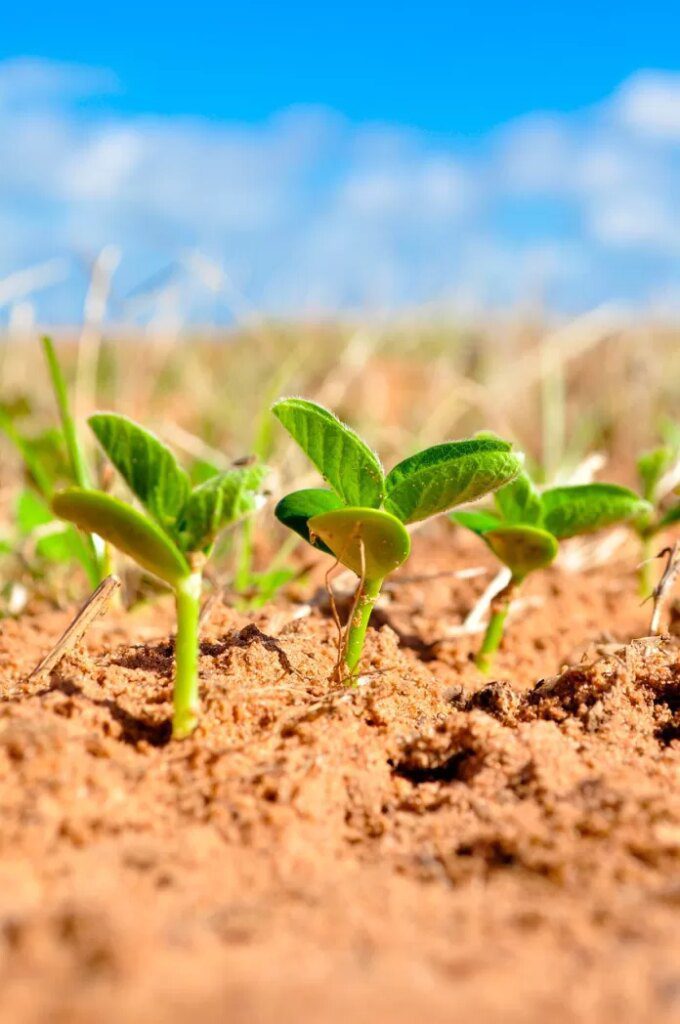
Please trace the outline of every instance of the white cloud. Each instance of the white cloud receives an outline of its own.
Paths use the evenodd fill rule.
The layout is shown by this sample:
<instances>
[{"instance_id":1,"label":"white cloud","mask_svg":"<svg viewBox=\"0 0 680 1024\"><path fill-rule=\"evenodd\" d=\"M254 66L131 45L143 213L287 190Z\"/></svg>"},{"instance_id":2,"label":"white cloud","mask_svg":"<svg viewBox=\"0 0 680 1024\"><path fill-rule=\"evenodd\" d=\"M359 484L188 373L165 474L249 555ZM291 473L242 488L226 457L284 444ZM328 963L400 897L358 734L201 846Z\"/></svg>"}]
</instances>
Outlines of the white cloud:
<instances>
[{"instance_id":1,"label":"white cloud","mask_svg":"<svg viewBox=\"0 0 680 1024\"><path fill-rule=\"evenodd\" d=\"M665 141L680 143L680 75L675 73L665 73L645 71L635 75L622 86L616 98L616 105L619 117L624 126L643 135Z\"/></svg>"},{"instance_id":2,"label":"white cloud","mask_svg":"<svg viewBox=\"0 0 680 1024\"><path fill-rule=\"evenodd\" d=\"M421 302L454 301L491 306L533 299L539 292L545 301L571 310L614 298L642 303L677 290L680 243L676 212L680 205L680 157L676 144L680 75L636 75L603 104L573 115L535 114L510 123L472 146L391 125L353 125L331 111L314 108L290 109L260 124L242 125L194 119L104 115L73 100L116 87L108 73L65 65L14 61L0 64L0 276L52 257L92 255L108 243L120 246L123 258L116 279L119 296L170 266L197 267L185 254L200 249L224 266L251 306L279 313L371 306L394 308ZM172 289L184 316L228 315L227 297L216 298L197 272L179 282L171 271ZM85 282L77 276L42 295L38 311L45 316L77 317Z\"/></svg>"}]
</instances>

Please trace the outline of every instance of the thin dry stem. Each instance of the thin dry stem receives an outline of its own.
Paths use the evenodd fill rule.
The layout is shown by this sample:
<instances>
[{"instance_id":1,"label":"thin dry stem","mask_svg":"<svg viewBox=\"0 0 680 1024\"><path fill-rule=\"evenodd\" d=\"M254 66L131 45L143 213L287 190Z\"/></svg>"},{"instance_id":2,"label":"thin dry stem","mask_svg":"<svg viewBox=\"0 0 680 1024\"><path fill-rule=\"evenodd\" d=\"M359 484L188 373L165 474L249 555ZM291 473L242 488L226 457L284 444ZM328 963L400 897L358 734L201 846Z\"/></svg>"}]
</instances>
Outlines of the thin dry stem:
<instances>
[{"instance_id":1,"label":"thin dry stem","mask_svg":"<svg viewBox=\"0 0 680 1024\"><path fill-rule=\"evenodd\" d=\"M107 610L115 593L121 588L121 580L116 575L110 575L99 585L50 651L30 674L29 680L34 680L45 674L52 672L63 658L67 654L73 649L82 638L93 622Z\"/></svg>"},{"instance_id":2,"label":"thin dry stem","mask_svg":"<svg viewBox=\"0 0 680 1024\"><path fill-rule=\"evenodd\" d=\"M653 608L649 630L651 636L659 633L662 614L666 606L675 583L680 573L680 542L676 541L672 546L664 548L657 557L666 557L667 561L663 574L652 594Z\"/></svg>"}]
</instances>

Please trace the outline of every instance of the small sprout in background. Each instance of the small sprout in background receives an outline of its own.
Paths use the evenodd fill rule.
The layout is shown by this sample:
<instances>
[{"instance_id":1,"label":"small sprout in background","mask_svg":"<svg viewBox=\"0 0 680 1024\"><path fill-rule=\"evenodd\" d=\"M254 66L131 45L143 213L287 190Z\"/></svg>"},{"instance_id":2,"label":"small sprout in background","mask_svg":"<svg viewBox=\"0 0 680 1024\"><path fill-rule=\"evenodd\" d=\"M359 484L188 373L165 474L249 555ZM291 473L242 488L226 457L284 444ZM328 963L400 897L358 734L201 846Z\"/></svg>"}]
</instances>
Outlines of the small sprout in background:
<instances>
[{"instance_id":1,"label":"small sprout in background","mask_svg":"<svg viewBox=\"0 0 680 1024\"><path fill-rule=\"evenodd\" d=\"M59 415L60 425L33 436L26 432L21 421L30 410L23 402L0 406L0 429L18 452L23 462L29 486L19 496L15 516L15 524L20 544L32 543L33 552L42 560L52 563L67 563L75 559L82 565L91 586L96 586L110 571L107 548L93 536L83 536L71 526L63 526L54 517L49 505L55 490L69 483L85 489L90 486L90 476L85 455L78 437L65 379L53 342L49 337L43 337L42 346Z\"/></svg>"},{"instance_id":2,"label":"small sprout in background","mask_svg":"<svg viewBox=\"0 0 680 1024\"><path fill-rule=\"evenodd\" d=\"M649 504L649 509L634 520L632 525L641 541L641 561L639 571L639 589L642 597L649 597L654 588L653 567L652 563L655 553L653 549L654 538L661 531L680 521L680 502L671 490L672 496L670 502L665 484L669 477L677 482L677 475L672 472L678 465L680 453L669 444L654 449L644 453L637 459L637 469L640 492L642 496Z\"/></svg>"},{"instance_id":3,"label":"small sprout in background","mask_svg":"<svg viewBox=\"0 0 680 1024\"><path fill-rule=\"evenodd\" d=\"M56 494L51 505L56 515L71 522L84 531L97 534L136 561L138 565L166 583L174 591L177 619L173 727L174 738L187 737L197 725L199 709L198 684L198 631L203 572L218 534L226 527L256 511L261 486L268 471L263 465L251 465L217 474L192 488L188 474L177 462L172 452L149 432L123 416L99 412L88 421L100 445L144 509L144 513L113 496L99 491L71 488Z\"/></svg>"},{"instance_id":4,"label":"small sprout in background","mask_svg":"<svg viewBox=\"0 0 680 1024\"><path fill-rule=\"evenodd\" d=\"M548 488L540 493L526 472L522 472L516 479L495 493L495 510L473 510L457 512L452 515L453 521L480 536L495 555L511 572L510 581L493 600L489 623L475 662L482 672L489 673L503 636L505 622L518 587L528 575L549 565L556 558L560 540L588 533L625 521L634 521L648 512L650 505L629 489L612 484L596 483Z\"/></svg>"},{"instance_id":5,"label":"small sprout in background","mask_svg":"<svg viewBox=\"0 0 680 1024\"><path fill-rule=\"evenodd\" d=\"M472 501L512 480L521 471L521 462L509 443L493 436L440 444L405 459L386 475L377 456L360 437L322 406L304 399L290 398L276 402L272 411L322 475L330 489L306 489L289 494L281 500L274 511L279 520L313 546L328 553L360 578L353 611L346 632L343 654L350 681L357 678L368 622L385 578L402 565L410 553L410 538L406 525L446 512L460 503Z\"/></svg>"}]
</instances>

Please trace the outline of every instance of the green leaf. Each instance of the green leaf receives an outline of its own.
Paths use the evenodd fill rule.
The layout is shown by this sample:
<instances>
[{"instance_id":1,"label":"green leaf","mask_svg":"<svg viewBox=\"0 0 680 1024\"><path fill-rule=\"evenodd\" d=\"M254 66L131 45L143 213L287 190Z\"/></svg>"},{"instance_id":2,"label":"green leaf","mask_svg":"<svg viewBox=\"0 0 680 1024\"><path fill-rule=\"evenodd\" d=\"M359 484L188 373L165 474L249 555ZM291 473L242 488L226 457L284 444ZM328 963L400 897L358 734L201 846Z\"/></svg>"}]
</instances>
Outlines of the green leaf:
<instances>
[{"instance_id":1,"label":"green leaf","mask_svg":"<svg viewBox=\"0 0 680 1024\"><path fill-rule=\"evenodd\" d=\"M659 521L658 529L664 529L671 525L680 522L680 502L674 506L670 508L664 513Z\"/></svg>"},{"instance_id":2,"label":"green leaf","mask_svg":"<svg viewBox=\"0 0 680 1024\"><path fill-rule=\"evenodd\" d=\"M116 498L101 492L71 488L57 493L52 502L52 509L57 516L71 522L84 531L97 534L133 559L143 568L175 587L191 572L184 557L163 531L156 524L134 508Z\"/></svg>"},{"instance_id":3,"label":"green leaf","mask_svg":"<svg viewBox=\"0 0 680 1024\"><path fill-rule=\"evenodd\" d=\"M514 480L497 491L494 496L495 502L505 521L509 524L540 525L543 510L539 493L528 474L523 471Z\"/></svg>"},{"instance_id":4,"label":"green leaf","mask_svg":"<svg viewBox=\"0 0 680 1024\"><path fill-rule=\"evenodd\" d=\"M87 538L82 535L75 527L64 525L59 532L51 533L41 538L36 545L36 552L41 558L54 563L67 563L73 561L79 562L88 574L91 566L91 556L86 542Z\"/></svg>"},{"instance_id":5,"label":"green leaf","mask_svg":"<svg viewBox=\"0 0 680 1024\"><path fill-rule=\"evenodd\" d=\"M382 502L384 490L384 474L378 457L361 439L358 435L322 406L307 400L296 398L278 400L272 408L274 414L303 450L330 486L346 505L370 507L378 507Z\"/></svg>"},{"instance_id":6,"label":"green leaf","mask_svg":"<svg viewBox=\"0 0 680 1024\"><path fill-rule=\"evenodd\" d=\"M490 511L473 509L451 513L450 517L453 522L468 529L479 536L483 536L488 530L497 528L502 525L501 521L498 515Z\"/></svg>"},{"instance_id":7,"label":"green leaf","mask_svg":"<svg viewBox=\"0 0 680 1024\"><path fill-rule=\"evenodd\" d=\"M485 437L441 444L425 450L403 461L393 468L386 478L386 493L385 508L406 524L428 518L460 504L472 501L512 480L521 470L521 463L508 442Z\"/></svg>"},{"instance_id":8,"label":"green leaf","mask_svg":"<svg viewBox=\"0 0 680 1024\"><path fill-rule=\"evenodd\" d=\"M581 485L556 487L544 491L541 496L544 514L543 524L546 529L559 539L563 539L597 530L621 522L638 519L652 512L651 506L631 490L614 484L594 483Z\"/></svg>"},{"instance_id":9,"label":"green leaf","mask_svg":"<svg viewBox=\"0 0 680 1024\"><path fill-rule=\"evenodd\" d=\"M637 469L643 497L649 501L654 502L658 485L663 475L673 462L673 451L668 447L664 446L644 453L637 459Z\"/></svg>"},{"instance_id":10,"label":"green leaf","mask_svg":"<svg viewBox=\"0 0 680 1024\"><path fill-rule=\"evenodd\" d=\"M483 536L484 541L499 559L510 569L515 580L520 581L531 572L549 565L558 553L558 542L554 536L546 531L532 526L520 525L509 525L486 531Z\"/></svg>"},{"instance_id":11,"label":"green leaf","mask_svg":"<svg viewBox=\"0 0 680 1024\"><path fill-rule=\"evenodd\" d=\"M111 413L99 413L90 417L88 421L101 446L137 498L159 524L171 532L178 516L186 504L190 491L190 483L188 475L178 464L172 452L155 436L126 417Z\"/></svg>"},{"instance_id":12,"label":"green leaf","mask_svg":"<svg viewBox=\"0 0 680 1024\"><path fill-rule=\"evenodd\" d=\"M24 535L30 535L37 527L46 525L54 520L53 514L47 502L38 494L31 490L24 490L18 496L15 508L15 515L19 532Z\"/></svg>"},{"instance_id":13,"label":"green leaf","mask_svg":"<svg viewBox=\"0 0 680 1024\"><path fill-rule=\"evenodd\" d=\"M25 437L17 428L12 418L0 407L0 429L6 436L19 453L28 472L42 495L47 498L51 495L53 488L53 481L50 473L44 466L40 456L36 454L31 440Z\"/></svg>"},{"instance_id":14,"label":"green leaf","mask_svg":"<svg viewBox=\"0 0 680 1024\"><path fill-rule=\"evenodd\" d=\"M332 554L331 549L318 538L313 542L310 537L308 521L312 518L325 512L337 510L343 507L343 502L334 492L323 489L304 489L292 493L283 498L276 506L274 513L279 521L315 547L328 553Z\"/></svg>"},{"instance_id":15,"label":"green leaf","mask_svg":"<svg viewBox=\"0 0 680 1024\"><path fill-rule=\"evenodd\" d=\"M341 563L358 575L370 580L382 579L401 565L406 559L410 551L410 537L401 522L389 513L379 510L349 507L323 513L309 520L310 535L321 539Z\"/></svg>"},{"instance_id":16,"label":"green leaf","mask_svg":"<svg viewBox=\"0 0 680 1024\"><path fill-rule=\"evenodd\" d=\"M54 524L55 530L39 538L35 547L38 556L50 562L59 563L78 561L89 575L92 567L92 555L87 540L78 530L71 526L57 521L48 503L34 491L26 490L19 495L16 506L16 520L19 532L26 537L42 527Z\"/></svg>"},{"instance_id":17,"label":"green leaf","mask_svg":"<svg viewBox=\"0 0 680 1024\"><path fill-rule=\"evenodd\" d=\"M255 511L257 507L258 491L268 471L268 467L260 465L231 469L211 477L192 491L178 521L177 531L180 545L184 551L196 551L208 548L222 529Z\"/></svg>"}]
</instances>

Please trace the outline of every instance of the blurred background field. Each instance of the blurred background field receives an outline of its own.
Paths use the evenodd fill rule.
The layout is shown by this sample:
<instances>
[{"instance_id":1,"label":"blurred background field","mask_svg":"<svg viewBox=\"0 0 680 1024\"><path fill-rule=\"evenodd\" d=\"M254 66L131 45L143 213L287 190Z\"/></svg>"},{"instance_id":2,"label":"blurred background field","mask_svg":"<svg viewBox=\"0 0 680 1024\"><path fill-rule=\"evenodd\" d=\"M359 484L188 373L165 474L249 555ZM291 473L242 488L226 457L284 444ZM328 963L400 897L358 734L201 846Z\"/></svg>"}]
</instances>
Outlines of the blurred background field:
<instances>
[{"instance_id":1,"label":"blurred background field","mask_svg":"<svg viewBox=\"0 0 680 1024\"><path fill-rule=\"evenodd\" d=\"M488 428L512 438L549 477L570 470L591 451L602 450L623 474L641 448L657 443L665 422L677 412L680 365L680 333L675 326L651 322L626 322L604 308L555 326L537 320L497 317L464 322L403 318L380 324L343 321L309 324L265 322L232 330L188 330L178 338L126 328L98 333L63 330L55 334L80 419L99 407L115 410L145 422L190 459L213 450L226 460L257 452L266 458L283 444L269 415L269 406L280 394L302 394L324 403L371 437L387 463L405 451ZM0 350L4 401L45 427L54 415L54 401L34 333L22 336L5 336Z\"/></svg>"},{"instance_id":2,"label":"blurred background field","mask_svg":"<svg viewBox=\"0 0 680 1024\"><path fill-rule=\"evenodd\" d=\"M489 428L514 441L525 454L536 479L552 482L598 477L636 486L635 461L641 451L664 442L676 447L680 345L676 327L628 320L604 308L558 324L518 317L477 318L469 323L404 316L380 323L347 319L316 323L280 323L259 319L233 330L191 330L175 335L87 324L84 328L57 331L57 350L65 371L81 439L102 485L111 486L84 420L94 409L111 409L139 420L168 443L197 480L253 454L271 464L270 500L254 524L226 533L215 558L215 581L232 592L265 601L298 576L302 554L270 514L273 503L288 487L314 486L317 478L270 414L271 403L281 394L302 394L328 405L370 439L388 466L424 446ZM35 478L24 455L27 448L54 474L49 487L68 483L67 452L59 430L55 400L37 339L31 331L5 335L0 350L3 386L0 490L4 555L3 612L12 614L22 610L30 592L51 602L82 596L87 584L71 550L45 541L64 527L34 505ZM129 565L119 565L130 577L130 600L138 600L150 587Z\"/></svg>"}]
</instances>

